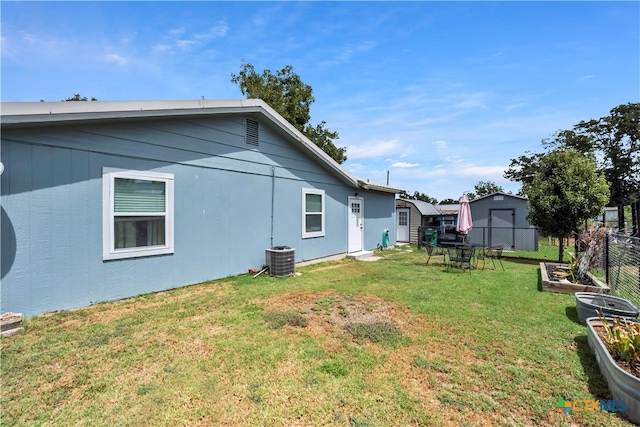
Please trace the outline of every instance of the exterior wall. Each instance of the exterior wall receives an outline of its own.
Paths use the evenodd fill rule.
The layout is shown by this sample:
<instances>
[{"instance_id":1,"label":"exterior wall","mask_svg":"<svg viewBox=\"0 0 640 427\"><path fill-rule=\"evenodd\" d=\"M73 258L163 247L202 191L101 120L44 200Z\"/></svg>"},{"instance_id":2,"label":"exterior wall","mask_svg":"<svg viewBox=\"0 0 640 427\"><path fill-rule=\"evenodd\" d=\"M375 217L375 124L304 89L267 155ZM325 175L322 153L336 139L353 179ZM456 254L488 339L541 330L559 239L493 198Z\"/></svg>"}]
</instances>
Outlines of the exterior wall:
<instances>
[{"instance_id":1,"label":"exterior wall","mask_svg":"<svg viewBox=\"0 0 640 427\"><path fill-rule=\"evenodd\" d=\"M265 249L282 244L294 248L296 262L347 252L348 224L347 199L358 189L347 187L261 121L259 147L245 144L245 117L219 117L48 127L28 129L3 129L1 153L5 171L1 177L1 312L14 311L30 316L49 311L82 307L93 303L173 288L243 273L250 267L257 268L265 264ZM169 173L175 177L175 252L169 255L102 261L102 179L103 167ZM379 243L382 228L395 229L394 194L359 191L365 199L365 247L372 249ZM302 188L325 189L325 237L302 239Z\"/></svg>"},{"instance_id":2,"label":"exterior wall","mask_svg":"<svg viewBox=\"0 0 640 427\"><path fill-rule=\"evenodd\" d=\"M468 236L469 241L475 243L504 245L506 250L537 250L537 232L526 218L529 212L527 200L505 194L500 194L504 199L496 200L492 195L469 202L473 220L473 228ZM490 223L491 213L495 210L513 210L513 229Z\"/></svg>"},{"instance_id":3,"label":"exterior wall","mask_svg":"<svg viewBox=\"0 0 640 427\"><path fill-rule=\"evenodd\" d=\"M471 202L470 205L474 227L489 227L490 211L494 209L514 209L514 227L532 227L526 218L529 212L527 201L522 199L504 195L504 200L496 200L492 197L488 197Z\"/></svg>"},{"instance_id":4,"label":"exterior wall","mask_svg":"<svg viewBox=\"0 0 640 427\"><path fill-rule=\"evenodd\" d=\"M395 245L396 241L396 228L395 195L372 191L365 191L359 190L360 195L364 197L364 250L371 250L375 249L382 244L382 233L386 228L389 232L389 245Z\"/></svg>"},{"instance_id":5,"label":"exterior wall","mask_svg":"<svg viewBox=\"0 0 640 427\"><path fill-rule=\"evenodd\" d=\"M422 213L418 210L414 204L403 200L397 200L395 204L396 208L406 208L410 209L409 214L409 243L413 244L417 244L418 240L418 227L422 226Z\"/></svg>"}]
</instances>

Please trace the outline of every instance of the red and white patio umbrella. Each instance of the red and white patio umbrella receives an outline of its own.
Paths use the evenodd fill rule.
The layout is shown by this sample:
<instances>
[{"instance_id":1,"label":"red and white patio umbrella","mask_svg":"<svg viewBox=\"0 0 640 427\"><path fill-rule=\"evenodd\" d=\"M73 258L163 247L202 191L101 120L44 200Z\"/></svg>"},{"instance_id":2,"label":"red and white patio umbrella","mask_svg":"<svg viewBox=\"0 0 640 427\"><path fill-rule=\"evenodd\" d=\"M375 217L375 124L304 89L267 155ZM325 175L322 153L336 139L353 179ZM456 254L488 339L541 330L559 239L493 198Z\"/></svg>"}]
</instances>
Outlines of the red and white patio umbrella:
<instances>
[{"instance_id":1,"label":"red and white patio umbrella","mask_svg":"<svg viewBox=\"0 0 640 427\"><path fill-rule=\"evenodd\" d=\"M469 201L465 193L460 200L456 229L459 233L466 234L471 230L473 225L469 202Z\"/></svg>"}]
</instances>

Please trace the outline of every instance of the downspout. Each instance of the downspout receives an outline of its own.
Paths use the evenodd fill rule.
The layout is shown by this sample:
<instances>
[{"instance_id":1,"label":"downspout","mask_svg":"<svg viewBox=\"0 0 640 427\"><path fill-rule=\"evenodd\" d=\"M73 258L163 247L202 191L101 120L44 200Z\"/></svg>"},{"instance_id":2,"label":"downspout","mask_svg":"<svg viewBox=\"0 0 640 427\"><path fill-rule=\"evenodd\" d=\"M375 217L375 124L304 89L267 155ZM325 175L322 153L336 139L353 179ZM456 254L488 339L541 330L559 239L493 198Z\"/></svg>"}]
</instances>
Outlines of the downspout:
<instances>
[{"instance_id":1,"label":"downspout","mask_svg":"<svg viewBox=\"0 0 640 427\"><path fill-rule=\"evenodd\" d=\"M272 193L271 200L271 222L270 241L271 245L270 246L272 249L274 246L274 210L275 188L275 167L271 165L271 172L272 182L271 195Z\"/></svg>"}]
</instances>

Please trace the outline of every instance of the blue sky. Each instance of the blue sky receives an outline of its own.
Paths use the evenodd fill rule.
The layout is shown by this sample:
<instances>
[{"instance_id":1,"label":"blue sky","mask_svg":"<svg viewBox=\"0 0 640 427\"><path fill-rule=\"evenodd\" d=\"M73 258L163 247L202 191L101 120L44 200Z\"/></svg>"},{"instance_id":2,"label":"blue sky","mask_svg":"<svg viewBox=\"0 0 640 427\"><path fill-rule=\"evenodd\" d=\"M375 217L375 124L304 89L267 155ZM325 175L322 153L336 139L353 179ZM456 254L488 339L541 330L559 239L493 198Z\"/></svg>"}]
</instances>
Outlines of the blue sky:
<instances>
[{"instance_id":1,"label":"blue sky","mask_svg":"<svg viewBox=\"0 0 640 427\"><path fill-rule=\"evenodd\" d=\"M585 120L606 116L614 106L640 100L640 2L29 2L1 1L1 101L59 101L77 93L102 100L240 99L242 94L229 78L239 71L243 61L274 72L289 64L313 90L312 125L325 120L327 128L340 134L337 145L347 147L346 169L359 176L386 183L388 170L391 185L413 192L418 191L439 199L458 198L480 181L492 181L515 193L519 186L502 178L511 160L529 151L542 152L541 140Z\"/></svg>"}]
</instances>

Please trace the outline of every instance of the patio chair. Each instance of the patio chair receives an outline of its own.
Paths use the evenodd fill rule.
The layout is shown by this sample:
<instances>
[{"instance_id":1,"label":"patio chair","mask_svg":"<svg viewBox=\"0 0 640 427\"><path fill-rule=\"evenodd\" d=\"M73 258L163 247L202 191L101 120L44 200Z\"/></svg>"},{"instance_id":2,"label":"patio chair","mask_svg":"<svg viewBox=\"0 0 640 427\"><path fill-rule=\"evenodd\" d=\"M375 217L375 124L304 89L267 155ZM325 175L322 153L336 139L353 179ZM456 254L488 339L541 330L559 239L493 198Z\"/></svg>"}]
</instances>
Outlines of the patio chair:
<instances>
[{"instance_id":1,"label":"patio chair","mask_svg":"<svg viewBox=\"0 0 640 427\"><path fill-rule=\"evenodd\" d=\"M496 268L494 260L498 260L501 266L503 271L505 271L504 267L501 260L504 246L502 245L499 245L495 246L491 246L487 248L484 254L484 257L487 258L491 259L493 266L494 270ZM484 268L484 263L483 265L483 270Z\"/></svg>"},{"instance_id":2,"label":"patio chair","mask_svg":"<svg viewBox=\"0 0 640 427\"><path fill-rule=\"evenodd\" d=\"M479 268L479 261L483 261L483 265L482 269L484 270L485 265L488 251L488 247L484 245L480 244L477 244L473 246L475 246L475 250L474 254L476 261L476 267Z\"/></svg>"},{"instance_id":3,"label":"patio chair","mask_svg":"<svg viewBox=\"0 0 640 427\"><path fill-rule=\"evenodd\" d=\"M457 245L446 248L448 249L449 262L447 264L447 271L452 267L462 268L463 272L465 268L471 270L471 264L474 253L475 247L467 245Z\"/></svg>"},{"instance_id":4,"label":"patio chair","mask_svg":"<svg viewBox=\"0 0 640 427\"><path fill-rule=\"evenodd\" d=\"M443 256L443 262L447 263L446 262L446 258L445 255L446 253L443 248L439 247L429 242L425 244L427 255L428 253L427 266L432 256Z\"/></svg>"}]
</instances>

